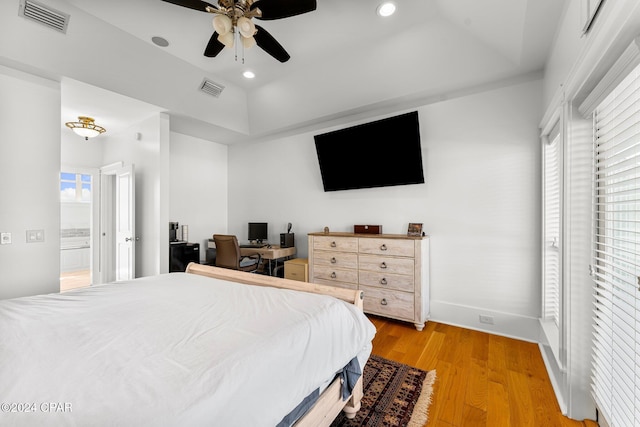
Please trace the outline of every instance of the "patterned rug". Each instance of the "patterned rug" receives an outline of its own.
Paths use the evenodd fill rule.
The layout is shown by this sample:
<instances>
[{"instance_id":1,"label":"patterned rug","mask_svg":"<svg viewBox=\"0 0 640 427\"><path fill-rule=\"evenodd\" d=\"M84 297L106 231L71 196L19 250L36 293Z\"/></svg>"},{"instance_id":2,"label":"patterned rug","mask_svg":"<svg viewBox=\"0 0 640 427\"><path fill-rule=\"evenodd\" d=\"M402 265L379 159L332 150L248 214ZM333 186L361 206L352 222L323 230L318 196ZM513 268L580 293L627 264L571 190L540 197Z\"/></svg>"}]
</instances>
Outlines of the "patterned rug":
<instances>
[{"instance_id":1,"label":"patterned rug","mask_svg":"<svg viewBox=\"0 0 640 427\"><path fill-rule=\"evenodd\" d=\"M427 417L428 407L431 402L432 388L435 378L435 371L426 371L383 358L372 354L365 367L363 377L364 395L361 402L361 408L356 415L355 419L349 421L342 412L332 424L332 427L380 427L384 426L421 427L427 423Z\"/></svg>"}]
</instances>

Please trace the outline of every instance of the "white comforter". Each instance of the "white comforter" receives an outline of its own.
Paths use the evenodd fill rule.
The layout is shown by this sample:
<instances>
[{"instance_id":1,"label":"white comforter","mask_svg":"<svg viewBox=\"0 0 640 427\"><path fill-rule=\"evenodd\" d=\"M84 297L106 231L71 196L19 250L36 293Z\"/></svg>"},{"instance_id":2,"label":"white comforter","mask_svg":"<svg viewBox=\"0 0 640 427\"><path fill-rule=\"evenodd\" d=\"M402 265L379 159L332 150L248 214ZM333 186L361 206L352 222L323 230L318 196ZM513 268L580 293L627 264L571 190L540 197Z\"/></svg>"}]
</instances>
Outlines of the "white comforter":
<instances>
[{"instance_id":1,"label":"white comforter","mask_svg":"<svg viewBox=\"0 0 640 427\"><path fill-rule=\"evenodd\" d=\"M123 283L94 286L85 290L0 301L0 425L151 426L274 426L305 397L361 351L368 355L375 328L358 309L334 298L292 291L244 285L183 273L172 273Z\"/></svg>"}]
</instances>

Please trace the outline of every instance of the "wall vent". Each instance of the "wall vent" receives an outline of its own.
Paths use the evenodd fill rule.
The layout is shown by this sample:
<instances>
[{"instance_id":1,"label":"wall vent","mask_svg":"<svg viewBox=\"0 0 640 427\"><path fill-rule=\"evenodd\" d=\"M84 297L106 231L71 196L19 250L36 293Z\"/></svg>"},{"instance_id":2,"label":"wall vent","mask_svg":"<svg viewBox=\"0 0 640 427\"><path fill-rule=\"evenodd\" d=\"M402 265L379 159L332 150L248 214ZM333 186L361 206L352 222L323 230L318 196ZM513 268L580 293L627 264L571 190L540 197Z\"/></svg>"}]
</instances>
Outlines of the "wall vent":
<instances>
[{"instance_id":1,"label":"wall vent","mask_svg":"<svg viewBox=\"0 0 640 427\"><path fill-rule=\"evenodd\" d=\"M210 95L215 97L218 98L224 89L224 86L221 85L205 78L201 84L200 86L200 90Z\"/></svg>"},{"instance_id":2,"label":"wall vent","mask_svg":"<svg viewBox=\"0 0 640 427\"><path fill-rule=\"evenodd\" d=\"M70 15L61 12L39 3L32 0L21 0L20 4L19 15L33 21L37 22L57 31L64 33L66 32Z\"/></svg>"}]
</instances>

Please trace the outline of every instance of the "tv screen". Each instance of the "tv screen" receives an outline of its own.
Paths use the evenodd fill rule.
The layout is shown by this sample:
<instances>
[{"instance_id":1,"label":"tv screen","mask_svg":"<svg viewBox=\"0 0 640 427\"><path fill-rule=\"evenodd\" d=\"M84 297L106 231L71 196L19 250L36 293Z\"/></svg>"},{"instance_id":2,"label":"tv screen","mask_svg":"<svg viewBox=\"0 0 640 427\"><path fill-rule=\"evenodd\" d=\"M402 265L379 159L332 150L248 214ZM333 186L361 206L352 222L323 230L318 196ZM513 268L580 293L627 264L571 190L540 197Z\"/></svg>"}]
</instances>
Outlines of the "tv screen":
<instances>
[{"instance_id":1,"label":"tv screen","mask_svg":"<svg viewBox=\"0 0 640 427\"><path fill-rule=\"evenodd\" d=\"M248 241L256 241L261 244L263 241L267 241L268 237L268 224L264 223L250 222L248 225Z\"/></svg>"},{"instance_id":2,"label":"tv screen","mask_svg":"<svg viewBox=\"0 0 640 427\"><path fill-rule=\"evenodd\" d=\"M317 154L324 190L329 191L392 186L424 183L424 179L418 116L417 111L339 130L314 136Z\"/></svg>"}]
</instances>

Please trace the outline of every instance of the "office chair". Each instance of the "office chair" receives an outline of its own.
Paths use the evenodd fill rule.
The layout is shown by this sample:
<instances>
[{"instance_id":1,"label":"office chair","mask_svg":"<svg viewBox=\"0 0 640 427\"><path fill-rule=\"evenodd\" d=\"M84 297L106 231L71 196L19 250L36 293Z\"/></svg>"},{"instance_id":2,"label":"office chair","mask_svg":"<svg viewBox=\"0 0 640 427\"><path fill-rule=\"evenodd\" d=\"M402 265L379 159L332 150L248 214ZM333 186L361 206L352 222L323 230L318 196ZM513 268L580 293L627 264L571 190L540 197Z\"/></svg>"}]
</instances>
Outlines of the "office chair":
<instances>
[{"instance_id":1,"label":"office chair","mask_svg":"<svg viewBox=\"0 0 640 427\"><path fill-rule=\"evenodd\" d=\"M257 253L246 256L242 256L240 253L240 249L236 235L228 235L214 234L213 237L216 248L216 254L215 265L218 267L232 269L247 272L256 272L260 265L261 255Z\"/></svg>"}]
</instances>

